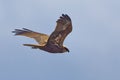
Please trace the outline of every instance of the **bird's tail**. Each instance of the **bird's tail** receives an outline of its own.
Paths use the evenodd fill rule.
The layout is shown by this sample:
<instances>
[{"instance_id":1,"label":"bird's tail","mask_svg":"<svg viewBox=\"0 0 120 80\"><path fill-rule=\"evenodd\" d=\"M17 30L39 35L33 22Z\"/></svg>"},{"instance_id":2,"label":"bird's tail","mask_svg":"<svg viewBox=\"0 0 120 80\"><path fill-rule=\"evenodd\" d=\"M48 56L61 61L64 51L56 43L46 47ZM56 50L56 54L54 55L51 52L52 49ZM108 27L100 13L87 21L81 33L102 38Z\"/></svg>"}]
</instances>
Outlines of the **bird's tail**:
<instances>
[{"instance_id":1,"label":"bird's tail","mask_svg":"<svg viewBox=\"0 0 120 80\"><path fill-rule=\"evenodd\" d=\"M33 48L32 49L42 48L41 47L40 45L32 44L22 44L25 46L29 46Z\"/></svg>"}]
</instances>

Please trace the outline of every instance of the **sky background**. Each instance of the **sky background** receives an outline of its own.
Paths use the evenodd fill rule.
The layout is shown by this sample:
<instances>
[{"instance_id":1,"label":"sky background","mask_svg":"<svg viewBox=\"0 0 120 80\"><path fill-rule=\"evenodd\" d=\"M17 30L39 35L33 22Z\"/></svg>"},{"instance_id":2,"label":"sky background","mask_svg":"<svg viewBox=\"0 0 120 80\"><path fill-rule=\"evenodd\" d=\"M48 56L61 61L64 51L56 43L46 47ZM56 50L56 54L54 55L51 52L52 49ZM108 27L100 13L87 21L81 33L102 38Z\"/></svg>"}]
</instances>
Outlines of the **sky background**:
<instances>
[{"instance_id":1,"label":"sky background","mask_svg":"<svg viewBox=\"0 0 120 80\"><path fill-rule=\"evenodd\" d=\"M0 80L120 80L120 0L0 0ZM67 37L64 43L70 50L70 53L60 54L52 54L39 50L34 50L28 47L22 46L22 44L27 43L37 43L32 39L20 36L13 36L12 31L17 28L20 29L24 27L29 29L43 33L50 34L54 29L56 25L56 21L62 13L67 14L71 17L73 26L73 30L71 34Z\"/></svg>"}]
</instances>

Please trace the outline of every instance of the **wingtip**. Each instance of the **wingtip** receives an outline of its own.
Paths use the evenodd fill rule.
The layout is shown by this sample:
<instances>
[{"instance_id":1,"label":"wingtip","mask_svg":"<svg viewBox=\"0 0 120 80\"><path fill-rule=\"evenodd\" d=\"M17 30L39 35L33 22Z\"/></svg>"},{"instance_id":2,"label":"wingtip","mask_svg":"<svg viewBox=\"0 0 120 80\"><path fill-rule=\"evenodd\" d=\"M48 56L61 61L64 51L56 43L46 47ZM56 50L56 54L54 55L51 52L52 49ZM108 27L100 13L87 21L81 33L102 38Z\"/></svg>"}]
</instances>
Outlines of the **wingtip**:
<instances>
[{"instance_id":1,"label":"wingtip","mask_svg":"<svg viewBox=\"0 0 120 80\"><path fill-rule=\"evenodd\" d=\"M23 29L13 29L15 30L11 32L14 33L16 35L20 35L26 32L33 32L33 31L26 28L21 28Z\"/></svg>"},{"instance_id":2,"label":"wingtip","mask_svg":"<svg viewBox=\"0 0 120 80\"><path fill-rule=\"evenodd\" d=\"M12 30L12 34L13 32L15 37L17 34L16 29L13 31Z\"/></svg>"},{"instance_id":3,"label":"wingtip","mask_svg":"<svg viewBox=\"0 0 120 80\"><path fill-rule=\"evenodd\" d=\"M61 15L67 19L67 20L71 21L71 19L68 14L63 14Z\"/></svg>"},{"instance_id":4,"label":"wingtip","mask_svg":"<svg viewBox=\"0 0 120 80\"><path fill-rule=\"evenodd\" d=\"M26 31L30 31L31 32L32 31L33 33L33 31L26 28L21 28Z\"/></svg>"}]
</instances>

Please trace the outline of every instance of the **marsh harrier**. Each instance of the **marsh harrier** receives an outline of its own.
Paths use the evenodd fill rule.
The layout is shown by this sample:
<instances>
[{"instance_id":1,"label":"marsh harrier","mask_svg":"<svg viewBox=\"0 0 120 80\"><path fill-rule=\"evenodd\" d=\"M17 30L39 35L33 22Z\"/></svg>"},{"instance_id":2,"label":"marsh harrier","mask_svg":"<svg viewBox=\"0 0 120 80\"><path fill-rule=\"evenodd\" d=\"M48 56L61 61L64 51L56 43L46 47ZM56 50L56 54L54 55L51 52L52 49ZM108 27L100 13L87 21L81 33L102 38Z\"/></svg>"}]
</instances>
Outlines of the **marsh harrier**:
<instances>
[{"instance_id":1,"label":"marsh harrier","mask_svg":"<svg viewBox=\"0 0 120 80\"><path fill-rule=\"evenodd\" d=\"M70 18L67 14L62 14L62 16L60 16L60 17L57 21L56 20L57 24L55 29L50 36L46 34L36 32L25 28L21 29L16 29L13 31L12 32L16 34L14 35L19 35L29 37L34 39L40 44L35 45L37 44L22 44L25 46L29 46L35 49L39 49L52 53L60 53L69 52L69 49L63 45L64 40L68 34L72 31L72 22Z\"/></svg>"}]
</instances>

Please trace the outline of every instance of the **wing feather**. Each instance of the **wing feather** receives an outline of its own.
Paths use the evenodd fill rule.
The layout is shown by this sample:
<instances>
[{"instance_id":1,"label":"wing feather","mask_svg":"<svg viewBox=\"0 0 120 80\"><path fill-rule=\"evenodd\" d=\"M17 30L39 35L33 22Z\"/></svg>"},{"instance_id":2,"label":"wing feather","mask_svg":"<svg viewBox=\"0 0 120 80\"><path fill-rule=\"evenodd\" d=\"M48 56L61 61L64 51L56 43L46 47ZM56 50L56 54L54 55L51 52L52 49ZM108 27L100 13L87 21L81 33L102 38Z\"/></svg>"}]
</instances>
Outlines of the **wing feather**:
<instances>
[{"instance_id":1,"label":"wing feather","mask_svg":"<svg viewBox=\"0 0 120 80\"><path fill-rule=\"evenodd\" d=\"M36 32L33 31L25 28L21 29L15 29L15 31L11 31L16 34L14 35L19 35L28 37L33 38L42 46L46 44L48 40L49 36L45 34Z\"/></svg>"},{"instance_id":2,"label":"wing feather","mask_svg":"<svg viewBox=\"0 0 120 80\"><path fill-rule=\"evenodd\" d=\"M70 18L67 14L64 15L63 13L61 17L60 15L60 17L57 21L57 24L55 29L50 36L48 40L47 44L53 45L53 44L61 46L63 46L64 39L65 39L68 34L72 31L72 22Z\"/></svg>"}]
</instances>

